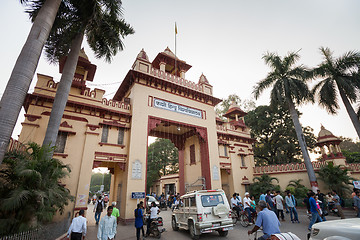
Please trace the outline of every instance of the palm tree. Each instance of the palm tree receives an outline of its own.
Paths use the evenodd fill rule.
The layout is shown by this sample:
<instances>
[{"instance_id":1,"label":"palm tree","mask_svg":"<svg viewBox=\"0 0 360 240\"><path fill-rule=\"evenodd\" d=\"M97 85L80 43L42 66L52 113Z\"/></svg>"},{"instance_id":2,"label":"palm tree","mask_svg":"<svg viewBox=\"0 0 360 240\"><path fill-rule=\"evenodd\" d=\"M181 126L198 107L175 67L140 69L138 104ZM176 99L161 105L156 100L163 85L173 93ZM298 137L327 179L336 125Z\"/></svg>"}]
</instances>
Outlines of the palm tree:
<instances>
[{"instance_id":1,"label":"palm tree","mask_svg":"<svg viewBox=\"0 0 360 240\"><path fill-rule=\"evenodd\" d=\"M303 66L293 66L300 57L297 52L291 52L283 58L282 58L275 53L267 53L263 55L264 62L271 67L271 71L264 80L258 82L253 91L255 98L258 99L261 93L267 88L273 86L270 97L272 106L287 106L290 112L300 146L311 185L314 190L317 190L317 185L315 173L310 159L306 144L305 139L296 109L294 104L298 105L307 101L312 101L312 95L305 81L311 77L311 76L308 70Z\"/></svg>"},{"instance_id":2,"label":"palm tree","mask_svg":"<svg viewBox=\"0 0 360 240\"><path fill-rule=\"evenodd\" d=\"M318 171L319 179L323 181L330 191L331 190L335 190L341 195L345 194L345 193L350 191L351 180L356 180L348 175L349 170L344 167L346 166L337 165L339 166L334 166L333 162L328 162L328 164L324 166Z\"/></svg>"},{"instance_id":3,"label":"palm tree","mask_svg":"<svg viewBox=\"0 0 360 240\"><path fill-rule=\"evenodd\" d=\"M316 67L313 71L315 76L323 79L313 87L313 93L317 94L319 99L319 104L325 108L330 114L336 114L337 110L339 109L337 89L358 135L360 138L360 124L359 119L351 104L357 100L357 95L359 87L360 81L359 69L360 63L360 52L350 51L338 58L334 59L329 48L320 47L320 50L325 60Z\"/></svg>"},{"instance_id":4,"label":"palm tree","mask_svg":"<svg viewBox=\"0 0 360 240\"><path fill-rule=\"evenodd\" d=\"M253 180L254 183L250 185L250 189L251 195L254 195L257 199L260 195L260 194L264 193L268 190L280 190L280 186L278 185L274 185L273 182L275 179L278 184L279 182L279 180L275 177L270 177L270 175L266 174L264 174L259 177L254 177Z\"/></svg>"},{"instance_id":5,"label":"palm tree","mask_svg":"<svg viewBox=\"0 0 360 240\"><path fill-rule=\"evenodd\" d=\"M296 198L300 198L305 197L308 190L301 182L304 179L298 179L296 180L290 180L288 185L287 186L287 190L289 186L291 190L292 188L293 190L293 194L294 194Z\"/></svg>"},{"instance_id":6,"label":"palm tree","mask_svg":"<svg viewBox=\"0 0 360 240\"><path fill-rule=\"evenodd\" d=\"M66 10L66 16L55 23L48 41L46 47L47 56L50 61L56 61L68 54L61 79L57 90L43 144L44 145L55 146L58 131L71 87L77 64L79 54L83 38L86 36L89 45L94 52L97 58L105 57L106 61L110 62L112 57L119 51L123 50L122 38L135 32L131 26L122 19L121 4L121 0L73 0Z\"/></svg>"},{"instance_id":7,"label":"palm tree","mask_svg":"<svg viewBox=\"0 0 360 240\"><path fill-rule=\"evenodd\" d=\"M37 7L39 11L36 18L35 18L27 39L18 57L0 102L0 164L2 163L11 135L15 126L16 122L32 80L44 45L49 35L59 7L62 0L48 0L44 1L36 0L20 0L21 4L32 3L31 7Z\"/></svg>"},{"instance_id":8,"label":"palm tree","mask_svg":"<svg viewBox=\"0 0 360 240\"><path fill-rule=\"evenodd\" d=\"M29 143L27 149L23 151L16 150L6 153L3 164L1 165L0 172L0 235L23 231L35 227L39 224L51 221L57 211L63 212L64 208L73 198L70 194L70 190L66 188L60 182L63 178L69 175L70 171L69 166L56 159L46 157L51 149L48 147L41 147L34 143Z\"/></svg>"}]
</instances>

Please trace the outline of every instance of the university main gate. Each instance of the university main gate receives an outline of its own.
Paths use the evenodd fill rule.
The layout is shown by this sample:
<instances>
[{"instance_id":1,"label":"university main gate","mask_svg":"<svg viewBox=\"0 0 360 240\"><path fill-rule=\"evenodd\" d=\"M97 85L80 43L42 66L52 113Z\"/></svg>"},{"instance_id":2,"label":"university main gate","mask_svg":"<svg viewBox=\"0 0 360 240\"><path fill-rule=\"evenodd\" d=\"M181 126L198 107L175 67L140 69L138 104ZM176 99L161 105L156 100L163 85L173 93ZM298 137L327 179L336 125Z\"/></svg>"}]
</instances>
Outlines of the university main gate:
<instances>
[{"instance_id":1,"label":"university main gate","mask_svg":"<svg viewBox=\"0 0 360 240\"><path fill-rule=\"evenodd\" d=\"M204 75L200 76L198 83L186 80L185 73L192 67L185 62L180 60L167 48L164 52L159 53L151 63L144 49L139 53L131 69L123 80L114 97L110 100L103 98L105 92L100 89L90 90L85 83L93 80L96 68L82 51L80 55L78 65L68 101L59 131L55 156L72 167L71 177L63 181L77 200L65 209L71 213L80 209L87 209L87 201L92 168L107 167L112 175L110 190L110 201L117 201L121 217L125 221L132 220L137 201L131 197L134 193L145 192L146 185L148 137L153 136L171 140L179 150L179 187L177 191L181 194L185 193L185 187L201 178L203 183L201 187L208 189L218 189L223 187L228 196L233 192L243 193L252 176L253 156L249 131L243 120L244 113L237 105L232 105L225 115L226 121L216 117L214 108L221 100L213 96L213 89ZM51 77L38 74L38 81L33 94L28 94L25 104L26 116L19 140L24 143L30 140L41 143L44 136L47 123L57 86Z\"/></svg>"}]
</instances>

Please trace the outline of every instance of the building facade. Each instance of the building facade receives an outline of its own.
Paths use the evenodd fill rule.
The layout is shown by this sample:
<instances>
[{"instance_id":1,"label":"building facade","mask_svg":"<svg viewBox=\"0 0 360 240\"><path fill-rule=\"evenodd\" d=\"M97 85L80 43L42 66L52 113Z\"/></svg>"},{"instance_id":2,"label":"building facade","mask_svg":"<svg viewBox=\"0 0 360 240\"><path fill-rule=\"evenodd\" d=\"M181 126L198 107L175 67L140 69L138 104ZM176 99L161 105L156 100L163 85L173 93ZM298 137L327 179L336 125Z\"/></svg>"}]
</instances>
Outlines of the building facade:
<instances>
[{"instance_id":1,"label":"building facade","mask_svg":"<svg viewBox=\"0 0 360 240\"><path fill-rule=\"evenodd\" d=\"M87 210L87 202L92 169L98 167L107 167L111 172L110 201L116 201L120 212L120 218L125 222L134 220L133 212L138 201L134 196L141 196L146 190L147 156L148 141L150 136L170 139L179 150L179 175L165 176L153 187L158 194L171 190L183 194L188 191L198 189L223 189L229 198L234 191L243 196L254 177L266 173L279 178L282 189L293 179L304 179L305 186L310 186L304 164L295 164L255 167L250 132L244 121L245 112L233 103L222 119L216 116L214 108L221 100L213 96L213 88L205 76L201 75L197 83L186 79L185 74L192 67L174 55L167 47L150 62L145 50L141 50L128 73L120 85L113 99L104 98L105 91L97 88L91 89L85 84L89 81L93 81L97 67L91 63L82 49L80 54L76 71L65 111L63 115L58 135L54 156L60 159L71 167L70 177L62 180L76 200L65 208L65 214L55 217L59 221L81 209ZM51 76L38 74L36 86L33 93L28 94L24 104L26 115L19 141L23 143L31 141L42 144L57 88L57 84ZM322 149L326 161L313 163L315 171L329 160L342 164L346 164L338 145L339 141L327 133L319 137L319 145ZM359 175L359 165L353 164L351 168L355 177ZM60 61L60 73L66 60ZM327 148L331 153L326 153Z\"/></svg>"},{"instance_id":2,"label":"building facade","mask_svg":"<svg viewBox=\"0 0 360 240\"><path fill-rule=\"evenodd\" d=\"M224 121L216 117L214 108L221 100L213 96L213 88L203 74L197 83L185 79L185 74L192 67L174 55L167 47L164 52L159 53L151 63L145 51L141 50L131 68L112 99L104 98L105 90L87 87L86 82L93 81L97 67L91 63L83 50L80 54L76 72L57 138L55 156L71 166L71 176L63 181L77 199L65 209L71 215L76 211L87 208L87 202L92 169L98 167L107 167L112 175L109 200L117 202L123 221L131 221L133 217L133 210L136 206L137 200L132 198L137 193L145 193L146 183L147 155L148 137L152 136L170 139L179 150L179 175L176 190L182 194L191 189L215 189L224 188L228 195L232 192L243 193L252 176L253 160L250 133L243 120L244 112L234 104L225 115L229 121ZM57 83L49 76L38 74L36 86L33 93L28 94L24 106L26 113L19 141L23 143L31 141L41 144L45 135L46 129L57 87ZM66 60L65 58L60 64L60 73ZM58 220L64 217L58 216Z\"/></svg>"}]
</instances>

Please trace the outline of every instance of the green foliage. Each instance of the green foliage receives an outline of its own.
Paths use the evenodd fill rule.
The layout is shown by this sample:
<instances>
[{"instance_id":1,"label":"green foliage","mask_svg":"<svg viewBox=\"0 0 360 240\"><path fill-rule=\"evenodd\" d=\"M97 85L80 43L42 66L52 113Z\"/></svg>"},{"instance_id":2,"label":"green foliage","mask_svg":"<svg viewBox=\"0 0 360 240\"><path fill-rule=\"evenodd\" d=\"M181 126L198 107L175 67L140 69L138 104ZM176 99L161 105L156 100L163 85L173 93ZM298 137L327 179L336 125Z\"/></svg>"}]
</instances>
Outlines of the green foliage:
<instances>
[{"instance_id":1,"label":"green foliage","mask_svg":"<svg viewBox=\"0 0 360 240\"><path fill-rule=\"evenodd\" d=\"M51 221L54 215L58 211L63 212L65 206L68 202L73 200L69 190L60 183L61 179L69 175L70 169L68 165L64 165L60 160L47 157L52 150L47 146L41 147L35 143L28 143L26 151L15 150L6 153L3 163L0 169L0 235L23 231L35 227L39 224Z\"/></svg>"},{"instance_id":2,"label":"green foliage","mask_svg":"<svg viewBox=\"0 0 360 240\"><path fill-rule=\"evenodd\" d=\"M100 58L104 57L107 62L110 62L113 56L119 51L123 50L124 46L122 41L125 36L135 33L133 29L122 17L122 4L121 0L62 0L54 23L49 37L45 46L46 51L46 56L49 61L54 63L58 62L61 57L67 56L71 48L71 42L77 35L82 33L86 35L89 46L94 52L96 57ZM38 3L33 5L28 11L31 19L34 20L43 4L43 0Z\"/></svg>"},{"instance_id":3,"label":"green foliage","mask_svg":"<svg viewBox=\"0 0 360 240\"><path fill-rule=\"evenodd\" d=\"M238 95L234 94L230 94L226 99L222 99L222 102L218 105L217 105L215 110L218 116L221 117L227 112L232 102L235 102L242 110L246 112L251 110L255 108L255 102L252 100L246 100L248 99L242 100Z\"/></svg>"},{"instance_id":4,"label":"green foliage","mask_svg":"<svg viewBox=\"0 0 360 240\"><path fill-rule=\"evenodd\" d=\"M256 197L254 198L257 199L258 199L262 193L264 193L268 190L274 191L273 190L277 191L280 190L280 186L278 185L274 185L273 182L275 179L278 184L279 182L279 180L278 179L274 177L270 177L270 175L266 174L264 174L259 177L255 177L253 180L254 184L253 182L250 186L250 194Z\"/></svg>"},{"instance_id":5,"label":"green foliage","mask_svg":"<svg viewBox=\"0 0 360 240\"><path fill-rule=\"evenodd\" d=\"M324 166L317 172L319 176L319 179L325 183L329 190L336 190L338 194L344 197L347 193L351 192L351 190L352 180L356 180L348 175L349 170L344 167L346 166L334 166L333 162L328 162L328 164Z\"/></svg>"},{"instance_id":6,"label":"green foliage","mask_svg":"<svg viewBox=\"0 0 360 240\"><path fill-rule=\"evenodd\" d=\"M360 77L359 73L360 59L360 53L353 51L346 52L345 54L337 58L333 58L333 52L328 48L321 47L320 50L324 59L313 71L313 75L316 77L321 78L320 82L314 86L312 90L313 94L317 94L319 105L325 108L330 114L336 114L339 107L339 101L338 92L336 86L340 92L343 92L344 96L352 102L355 102L358 98L357 92L360 86L359 83Z\"/></svg>"},{"instance_id":7,"label":"green foliage","mask_svg":"<svg viewBox=\"0 0 360 240\"><path fill-rule=\"evenodd\" d=\"M293 180L289 181L289 183L286 189L286 190L290 190L291 192L295 197L296 198L300 198L300 199L305 197L309 189L302 184L301 183L302 179L296 179L298 180Z\"/></svg>"},{"instance_id":8,"label":"green foliage","mask_svg":"<svg viewBox=\"0 0 360 240\"><path fill-rule=\"evenodd\" d=\"M355 142L350 138L341 137L339 138L343 141L339 145L341 149L343 154L346 158L347 163L360 163L360 143L359 141Z\"/></svg>"},{"instance_id":9,"label":"green foliage","mask_svg":"<svg viewBox=\"0 0 360 240\"><path fill-rule=\"evenodd\" d=\"M302 154L296 133L289 111L281 105L277 107L263 106L259 106L255 109L249 112L245 117L245 122L251 129L251 135L256 141L254 145L254 157L256 165L278 164L296 162L301 162L302 158ZM303 127L303 131L306 143L310 151L315 151L316 138L313 133L313 129L309 127ZM300 117L302 113L298 113Z\"/></svg>"},{"instance_id":10,"label":"green foliage","mask_svg":"<svg viewBox=\"0 0 360 240\"><path fill-rule=\"evenodd\" d=\"M103 185L104 185L104 192L108 192L110 190L111 178L111 174L109 173L105 174L99 173L93 173L91 177L90 187L90 191L94 193L100 190L100 186Z\"/></svg>"},{"instance_id":11,"label":"green foliage","mask_svg":"<svg viewBox=\"0 0 360 240\"><path fill-rule=\"evenodd\" d=\"M312 95L307 85L306 81L311 78L310 71L302 65L296 66L293 65L301 58L298 52L290 52L282 58L276 53L268 53L262 55L265 62L272 70L267 74L266 78L258 82L254 88L253 93L254 97L258 99L264 90L268 88L273 87L271 91L270 100L271 106L276 106L280 105L284 106L288 106L289 102L294 102L298 104L313 100Z\"/></svg>"},{"instance_id":12,"label":"green foliage","mask_svg":"<svg viewBox=\"0 0 360 240\"><path fill-rule=\"evenodd\" d=\"M154 143L151 144L148 148L148 153L147 176L147 191L152 186L154 182L158 180L162 176L179 172L178 171L178 167L179 162L178 155L178 150L175 146L170 140L161 138L157 138Z\"/></svg>"},{"instance_id":13,"label":"green foliage","mask_svg":"<svg viewBox=\"0 0 360 240\"><path fill-rule=\"evenodd\" d=\"M360 163L360 152L351 152L344 150L342 150L343 155L347 158L346 159L347 163Z\"/></svg>"}]
</instances>

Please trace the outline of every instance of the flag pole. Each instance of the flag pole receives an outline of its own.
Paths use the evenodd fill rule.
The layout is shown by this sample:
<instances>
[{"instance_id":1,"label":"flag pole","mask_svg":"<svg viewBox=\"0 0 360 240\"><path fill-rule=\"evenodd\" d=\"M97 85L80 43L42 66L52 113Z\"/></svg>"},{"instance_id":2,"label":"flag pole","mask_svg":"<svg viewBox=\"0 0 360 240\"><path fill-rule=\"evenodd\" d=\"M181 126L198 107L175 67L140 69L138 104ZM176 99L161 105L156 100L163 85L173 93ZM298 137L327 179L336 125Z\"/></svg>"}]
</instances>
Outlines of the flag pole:
<instances>
[{"instance_id":1,"label":"flag pole","mask_svg":"<svg viewBox=\"0 0 360 240\"><path fill-rule=\"evenodd\" d=\"M176 59L176 50L177 46L176 48L176 42L177 28L176 21L175 24L175 70L174 75L176 76L177 66L176 62L177 64Z\"/></svg>"}]
</instances>

